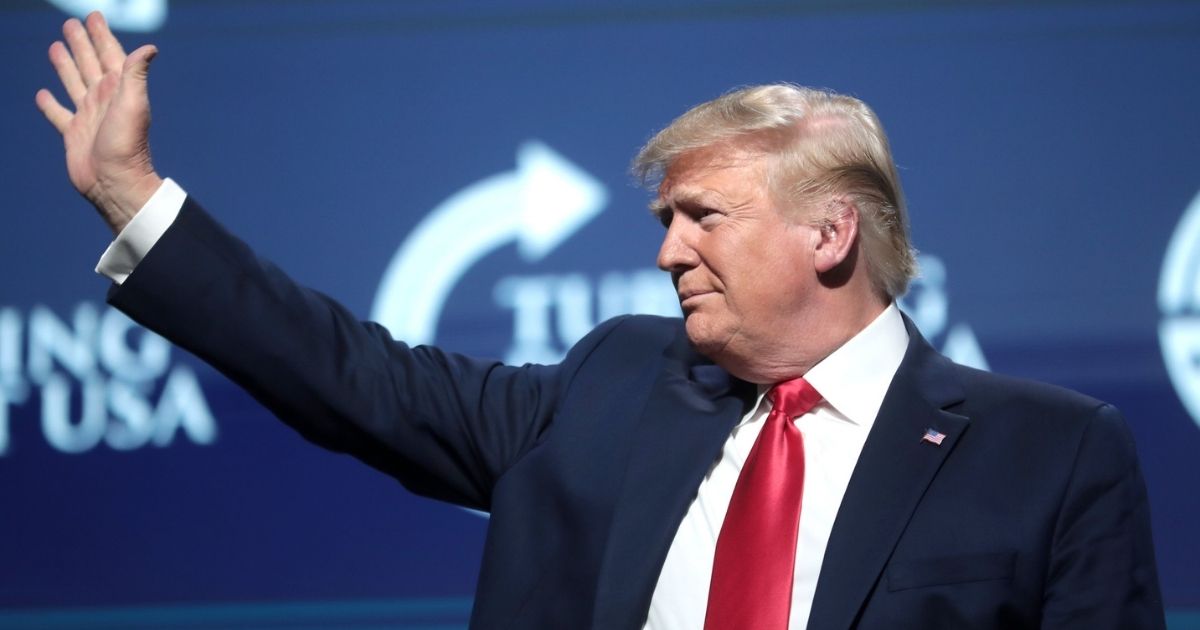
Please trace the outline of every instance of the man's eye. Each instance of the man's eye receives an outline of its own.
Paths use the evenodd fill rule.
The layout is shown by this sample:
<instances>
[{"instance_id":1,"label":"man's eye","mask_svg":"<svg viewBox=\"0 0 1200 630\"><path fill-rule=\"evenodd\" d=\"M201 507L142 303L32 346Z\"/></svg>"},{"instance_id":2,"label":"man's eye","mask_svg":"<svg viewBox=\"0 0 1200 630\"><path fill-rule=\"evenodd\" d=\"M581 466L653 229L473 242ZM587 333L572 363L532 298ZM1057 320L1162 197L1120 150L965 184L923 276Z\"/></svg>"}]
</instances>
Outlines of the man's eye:
<instances>
[{"instance_id":1,"label":"man's eye","mask_svg":"<svg viewBox=\"0 0 1200 630\"><path fill-rule=\"evenodd\" d=\"M669 228L672 221L672 213L664 211L657 213L657 218L664 228Z\"/></svg>"}]
</instances>

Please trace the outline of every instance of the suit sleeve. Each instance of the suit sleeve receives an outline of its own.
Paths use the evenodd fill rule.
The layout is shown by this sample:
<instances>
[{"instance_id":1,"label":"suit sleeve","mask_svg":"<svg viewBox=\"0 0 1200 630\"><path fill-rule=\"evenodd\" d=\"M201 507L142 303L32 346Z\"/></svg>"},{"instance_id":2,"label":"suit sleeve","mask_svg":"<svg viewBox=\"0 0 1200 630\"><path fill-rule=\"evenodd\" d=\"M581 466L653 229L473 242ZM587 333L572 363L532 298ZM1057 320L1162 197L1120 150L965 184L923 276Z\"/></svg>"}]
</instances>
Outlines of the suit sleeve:
<instances>
[{"instance_id":1,"label":"suit sleeve","mask_svg":"<svg viewBox=\"0 0 1200 630\"><path fill-rule=\"evenodd\" d=\"M394 341L381 325L361 322L331 298L299 286L221 227L189 197L176 220L123 284L111 288L108 301L137 321L209 362L309 440L335 451L346 452L399 479L413 492L479 509L489 509L491 490L500 476L534 444L553 416L562 368L542 366L512 367Z\"/></svg>"},{"instance_id":2,"label":"suit sleeve","mask_svg":"<svg viewBox=\"0 0 1200 630\"><path fill-rule=\"evenodd\" d=\"M1043 613L1043 629L1074 628L1127 630L1164 628L1165 624L1152 543L1148 500L1131 436L1119 412L1109 404L1098 409L1082 435L1053 538Z\"/></svg>"}]
</instances>

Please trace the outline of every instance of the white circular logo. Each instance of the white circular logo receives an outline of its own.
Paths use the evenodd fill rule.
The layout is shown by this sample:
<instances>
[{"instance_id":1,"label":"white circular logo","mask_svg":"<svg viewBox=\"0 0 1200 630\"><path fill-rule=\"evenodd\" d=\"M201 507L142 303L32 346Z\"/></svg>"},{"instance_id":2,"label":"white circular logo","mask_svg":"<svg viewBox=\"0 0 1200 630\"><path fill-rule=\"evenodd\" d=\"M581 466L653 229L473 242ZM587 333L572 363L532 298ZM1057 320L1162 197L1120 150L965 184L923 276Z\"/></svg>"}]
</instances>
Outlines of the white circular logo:
<instances>
[{"instance_id":1,"label":"white circular logo","mask_svg":"<svg viewBox=\"0 0 1200 630\"><path fill-rule=\"evenodd\" d=\"M1178 396L1195 421L1200 425L1200 193L1188 207L1174 233L1167 249L1159 284L1158 301L1162 318L1159 328L1159 339L1167 372Z\"/></svg>"},{"instance_id":2,"label":"white circular logo","mask_svg":"<svg viewBox=\"0 0 1200 630\"><path fill-rule=\"evenodd\" d=\"M385 272L376 295L371 318L387 327L396 337L414 345L433 342L443 306L452 289L474 264L498 247L515 240L525 261L537 262L603 210L608 200L604 185L542 143L529 140L517 150L517 169L480 180L449 197L426 217L399 248Z\"/></svg>"}]
</instances>

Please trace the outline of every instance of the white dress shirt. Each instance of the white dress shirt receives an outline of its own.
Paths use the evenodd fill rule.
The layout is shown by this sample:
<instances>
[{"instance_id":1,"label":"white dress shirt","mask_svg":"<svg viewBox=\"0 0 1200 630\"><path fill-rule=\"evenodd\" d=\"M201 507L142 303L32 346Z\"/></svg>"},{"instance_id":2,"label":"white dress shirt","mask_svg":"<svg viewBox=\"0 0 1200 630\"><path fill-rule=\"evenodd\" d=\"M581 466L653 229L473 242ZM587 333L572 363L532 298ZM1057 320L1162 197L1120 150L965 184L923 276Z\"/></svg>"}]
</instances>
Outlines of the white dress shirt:
<instances>
[{"instance_id":1,"label":"white dress shirt","mask_svg":"<svg viewBox=\"0 0 1200 630\"><path fill-rule=\"evenodd\" d=\"M908 336L898 309L893 303L872 323L807 372L804 377L823 397L823 402L795 421L804 439L805 473L789 627L794 630L806 629L825 550L841 502L866 439L907 346ZM645 630L703 630L716 543L739 474L771 408L761 387L757 404L732 431L719 458L704 479L673 540L653 594Z\"/></svg>"},{"instance_id":2,"label":"white dress shirt","mask_svg":"<svg viewBox=\"0 0 1200 630\"><path fill-rule=\"evenodd\" d=\"M125 280L177 217L186 197L186 192L168 177L155 193L117 236L102 255L95 271L107 277L117 284L122 284Z\"/></svg>"},{"instance_id":3,"label":"white dress shirt","mask_svg":"<svg viewBox=\"0 0 1200 630\"><path fill-rule=\"evenodd\" d=\"M825 399L808 413L795 420L804 440L805 476L790 620L792 630L806 628L825 549L835 518L853 470L892 379L906 351L908 336L896 305L892 304L872 323L815 366L804 376ZM724 445L722 454L706 475L673 540L653 595L645 630L701 630L703 626L716 543L737 478L771 408L761 388L755 408L739 422ZM121 285L176 218L187 194L169 177L102 255L95 271Z\"/></svg>"}]
</instances>

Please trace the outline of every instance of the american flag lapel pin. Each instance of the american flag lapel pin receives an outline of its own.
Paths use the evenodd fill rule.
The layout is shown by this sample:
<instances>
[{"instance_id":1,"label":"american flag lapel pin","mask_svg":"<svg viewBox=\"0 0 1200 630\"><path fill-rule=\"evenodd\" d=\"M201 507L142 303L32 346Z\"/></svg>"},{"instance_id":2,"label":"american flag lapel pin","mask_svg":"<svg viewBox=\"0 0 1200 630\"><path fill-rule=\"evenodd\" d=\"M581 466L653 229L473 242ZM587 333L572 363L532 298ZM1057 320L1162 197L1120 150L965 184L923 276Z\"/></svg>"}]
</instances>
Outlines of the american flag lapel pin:
<instances>
[{"instance_id":1,"label":"american flag lapel pin","mask_svg":"<svg viewBox=\"0 0 1200 630\"><path fill-rule=\"evenodd\" d=\"M939 446L941 445L946 436L945 434L938 431L930 426L925 432L921 439L922 442L927 442Z\"/></svg>"}]
</instances>

